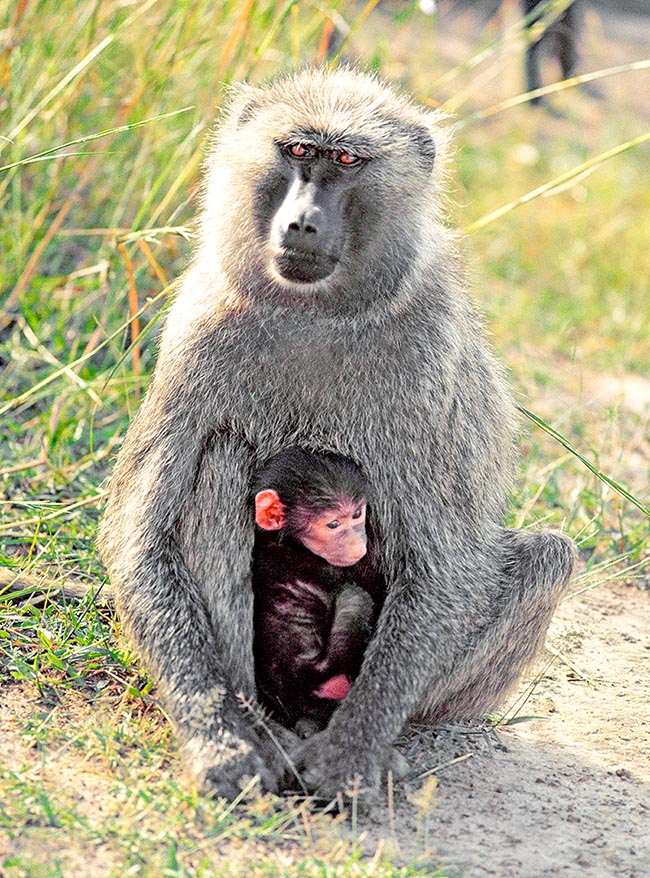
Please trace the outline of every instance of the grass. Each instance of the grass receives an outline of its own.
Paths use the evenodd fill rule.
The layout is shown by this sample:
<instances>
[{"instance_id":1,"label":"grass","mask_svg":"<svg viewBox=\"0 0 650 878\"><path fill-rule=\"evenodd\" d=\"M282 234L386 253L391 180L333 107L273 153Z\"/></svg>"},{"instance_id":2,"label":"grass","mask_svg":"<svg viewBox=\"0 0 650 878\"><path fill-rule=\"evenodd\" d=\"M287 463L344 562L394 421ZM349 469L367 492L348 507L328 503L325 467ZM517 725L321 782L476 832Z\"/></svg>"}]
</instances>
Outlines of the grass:
<instances>
[{"instance_id":1,"label":"grass","mask_svg":"<svg viewBox=\"0 0 650 878\"><path fill-rule=\"evenodd\" d=\"M0 362L3 368L0 479L0 563L28 572L83 581L98 589L105 580L93 547L111 460L142 397L155 357L155 338L164 303L188 258L205 137L228 82L242 78L259 80L300 63L320 60L331 19L350 23L350 44L364 63L402 81L422 98L454 109L458 126L453 222L473 231L465 243L474 276L474 292L523 405L562 434L584 457L643 504L647 483L647 397L650 378L647 223L650 198L647 143L606 160L593 159L647 134L622 79L646 76L642 67L602 79L610 98L600 104L572 90L552 98L565 116L500 105L506 96L495 83L495 69L519 77L516 30L500 49L478 31L467 43L481 55L473 65L445 55L436 20L423 18L413 4L258 2L47 0L4 7L0 155L0 292ZM88 600L71 604L50 598L38 606L7 599L0 598L0 729L0 871L9 878L93 873L110 875L397 876L440 875L430 864L406 865L395 855L362 856L355 837L332 819L311 813L303 803L266 798L234 809L196 797L178 779L175 744L149 681L126 646L113 615ZM522 465L510 521L562 526L579 539L594 583L645 559L648 519L642 510L598 478L548 433L522 421ZM526 200L528 194L565 175L564 189ZM645 395L646 407L622 393L632 379ZM515 201L520 205L483 225L480 219ZM480 110L497 106L500 110L481 120Z\"/></svg>"}]
</instances>

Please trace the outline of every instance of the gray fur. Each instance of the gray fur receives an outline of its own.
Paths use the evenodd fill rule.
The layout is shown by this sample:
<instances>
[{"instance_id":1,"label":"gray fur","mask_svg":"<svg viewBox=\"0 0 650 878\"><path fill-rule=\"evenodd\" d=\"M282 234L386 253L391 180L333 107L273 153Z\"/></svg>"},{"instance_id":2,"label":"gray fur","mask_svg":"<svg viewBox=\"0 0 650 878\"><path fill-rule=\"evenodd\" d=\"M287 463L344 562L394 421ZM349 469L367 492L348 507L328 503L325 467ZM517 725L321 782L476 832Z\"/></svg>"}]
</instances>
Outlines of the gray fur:
<instances>
[{"instance_id":1,"label":"gray fur","mask_svg":"<svg viewBox=\"0 0 650 878\"><path fill-rule=\"evenodd\" d=\"M233 693L253 694L251 555L254 528L247 504L252 475L260 463L290 444L345 455L361 465L375 491L373 510L381 541L388 595L360 675L325 731L304 743L301 758L309 787L330 795L358 774L371 790L405 721L417 713L436 719L483 711L496 705L537 649L573 565L573 544L565 536L516 533L500 527L514 468L514 408L504 373L487 348L480 321L466 294L453 236L442 223L440 173L446 137L438 116L420 109L373 78L346 69L333 72L306 71L262 89L242 87L225 115L208 159L200 242L164 329L158 362L146 399L131 426L118 459L99 542L123 624L160 684L196 781L218 794L235 795L242 775L260 772L264 783L274 789L278 771L268 750L241 712ZM341 138L362 136L371 157L348 204L349 235L336 273L313 284L285 284L270 270L266 237L271 219L264 195L278 183L274 140L288 140L307 127Z\"/></svg>"}]
</instances>

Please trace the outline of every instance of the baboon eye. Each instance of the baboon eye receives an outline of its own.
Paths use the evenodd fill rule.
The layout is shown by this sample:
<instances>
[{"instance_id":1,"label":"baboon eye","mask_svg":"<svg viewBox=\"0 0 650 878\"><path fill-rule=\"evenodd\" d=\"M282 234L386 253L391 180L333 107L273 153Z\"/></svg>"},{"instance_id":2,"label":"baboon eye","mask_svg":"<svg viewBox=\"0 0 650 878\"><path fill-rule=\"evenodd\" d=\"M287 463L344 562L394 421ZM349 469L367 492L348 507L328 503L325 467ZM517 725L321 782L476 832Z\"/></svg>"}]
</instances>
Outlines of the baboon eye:
<instances>
[{"instance_id":1,"label":"baboon eye","mask_svg":"<svg viewBox=\"0 0 650 878\"><path fill-rule=\"evenodd\" d=\"M333 520L326 525L329 529L335 529L339 527L341 523L337 520Z\"/></svg>"},{"instance_id":2,"label":"baboon eye","mask_svg":"<svg viewBox=\"0 0 650 878\"><path fill-rule=\"evenodd\" d=\"M360 157L350 153L333 150L331 155L335 162L347 166L358 165L361 161Z\"/></svg>"},{"instance_id":3,"label":"baboon eye","mask_svg":"<svg viewBox=\"0 0 650 878\"><path fill-rule=\"evenodd\" d=\"M304 158L313 156L315 152L314 148L300 143L289 144L288 150L291 155L298 158Z\"/></svg>"},{"instance_id":4,"label":"baboon eye","mask_svg":"<svg viewBox=\"0 0 650 878\"><path fill-rule=\"evenodd\" d=\"M363 509L363 507L359 507L353 514L352 518L354 519L358 519L362 517Z\"/></svg>"}]
</instances>

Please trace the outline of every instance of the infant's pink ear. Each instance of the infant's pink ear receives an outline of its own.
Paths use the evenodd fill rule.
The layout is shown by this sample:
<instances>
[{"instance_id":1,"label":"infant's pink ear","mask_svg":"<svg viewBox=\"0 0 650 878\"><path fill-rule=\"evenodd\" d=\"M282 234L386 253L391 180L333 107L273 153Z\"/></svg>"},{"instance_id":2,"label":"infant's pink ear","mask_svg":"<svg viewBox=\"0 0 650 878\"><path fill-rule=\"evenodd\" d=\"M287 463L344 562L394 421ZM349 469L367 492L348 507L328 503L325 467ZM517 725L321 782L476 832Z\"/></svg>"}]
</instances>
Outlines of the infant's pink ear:
<instances>
[{"instance_id":1,"label":"infant's pink ear","mask_svg":"<svg viewBox=\"0 0 650 878\"><path fill-rule=\"evenodd\" d=\"M271 489L267 489L259 492L255 498L255 519L258 526L265 530L279 530L284 527L286 519L286 511L277 492Z\"/></svg>"},{"instance_id":2,"label":"infant's pink ear","mask_svg":"<svg viewBox=\"0 0 650 878\"><path fill-rule=\"evenodd\" d=\"M343 700L348 694L351 687L351 678L345 674L339 674L327 680L314 690L313 693L315 696L335 700Z\"/></svg>"}]
</instances>

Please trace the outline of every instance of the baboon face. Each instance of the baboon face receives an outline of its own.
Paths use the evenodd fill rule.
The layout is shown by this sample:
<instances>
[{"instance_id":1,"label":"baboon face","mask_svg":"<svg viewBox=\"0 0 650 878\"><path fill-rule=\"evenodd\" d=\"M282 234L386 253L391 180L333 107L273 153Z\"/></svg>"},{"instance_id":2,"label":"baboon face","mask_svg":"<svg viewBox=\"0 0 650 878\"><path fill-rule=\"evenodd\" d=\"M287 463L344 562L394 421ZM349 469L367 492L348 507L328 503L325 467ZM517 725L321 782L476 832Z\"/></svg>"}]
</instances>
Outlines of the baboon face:
<instances>
[{"instance_id":1,"label":"baboon face","mask_svg":"<svg viewBox=\"0 0 650 878\"><path fill-rule=\"evenodd\" d=\"M309 283L327 278L337 267L345 241L346 222L345 215L349 195L359 184L367 158L333 145L333 138L324 131L315 131L276 145L282 167L282 201L271 220L269 240L272 257L272 269L283 279L297 283Z\"/></svg>"},{"instance_id":2,"label":"baboon face","mask_svg":"<svg viewBox=\"0 0 650 878\"><path fill-rule=\"evenodd\" d=\"M333 566L347 567L354 565L367 554L366 499L369 486L363 473L351 460L332 454L327 455L311 453L295 446L283 450L271 459L257 476L255 486L255 522L264 531L275 531L291 538Z\"/></svg>"},{"instance_id":3,"label":"baboon face","mask_svg":"<svg viewBox=\"0 0 650 878\"><path fill-rule=\"evenodd\" d=\"M207 215L213 202L223 208L224 198L233 201L225 212L215 213L215 226L204 226L214 237L216 224L222 223L221 243L213 240L228 274L248 293L272 296L274 291L336 294L361 288L389 290L401 278L417 250L420 230L425 224L422 205L438 202L431 191L437 127L434 115L419 109L371 77L346 70L328 74L312 69L262 89L246 87L232 105L219 133L206 195Z\"/></svg>"},{"instance_id":4,"label":"baboon face","mask_svg":"<svg viewBox=\"0 0 650 878\"><path fill-rule=\"evenodd\" d=\"M278 493L268 488L255 496L255 519L258 526L265 530L284 531L311 552L336 567L352 567L366 555L367 547L366 518L366 499L357 500L341 497L334 499L330 507L319 509L306 505L292 509L283 504Z\"/></svg>"}]
</instances>

